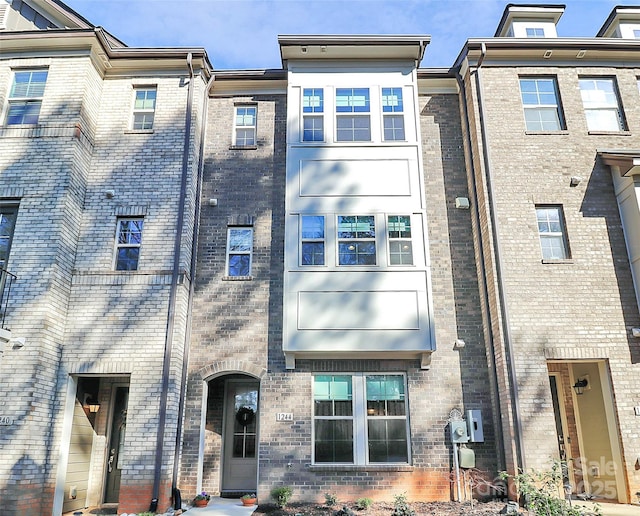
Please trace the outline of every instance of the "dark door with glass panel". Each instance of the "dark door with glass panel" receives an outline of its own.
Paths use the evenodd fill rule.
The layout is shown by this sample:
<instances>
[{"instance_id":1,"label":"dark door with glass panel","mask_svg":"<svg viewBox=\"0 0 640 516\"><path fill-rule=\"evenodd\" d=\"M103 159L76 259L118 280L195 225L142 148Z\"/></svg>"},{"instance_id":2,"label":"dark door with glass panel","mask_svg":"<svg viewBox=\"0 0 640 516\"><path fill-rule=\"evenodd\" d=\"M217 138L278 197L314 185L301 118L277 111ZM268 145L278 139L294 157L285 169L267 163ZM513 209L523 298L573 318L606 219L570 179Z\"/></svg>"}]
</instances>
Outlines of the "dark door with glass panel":
<instances>
[{"instance_id":1,"label":"dark door with glass panel","mask_svg":"<svg viewBox=\"0 0 640 516\"><path fill-rule=\"evenodd\" d=\"M123 457L123 452L125 445L128 396L129 391L128 387L117 387L115 390L115 399L111 425L106 476L105 503L118 503L121 478L121 474Z\"/></svg>"},{"instance_id":2,"label":"dark door with glass panel","mask_svg":"<svg viewBox=\"0 0 640 516\"><path fill-rule=\"evenodd\" d=\"M258 428L258 406L259 382L229 380L226 384L226 392L224 454L222 492L255 492L257 487L257 450Z\"/></svg>"}]
</instances>

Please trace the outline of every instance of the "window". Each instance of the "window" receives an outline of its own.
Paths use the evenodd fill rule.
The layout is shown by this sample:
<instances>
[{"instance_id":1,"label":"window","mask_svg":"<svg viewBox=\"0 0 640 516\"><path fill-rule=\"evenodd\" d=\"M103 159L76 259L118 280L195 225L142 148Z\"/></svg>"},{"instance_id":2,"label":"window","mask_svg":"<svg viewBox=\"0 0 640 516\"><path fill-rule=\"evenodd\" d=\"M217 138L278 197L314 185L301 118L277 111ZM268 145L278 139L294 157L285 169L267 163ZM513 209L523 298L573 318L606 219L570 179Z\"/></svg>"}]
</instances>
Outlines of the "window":
<instances>
[{"instance_id":1,"label":"window","mask_svg":"<svg viewBox=\"0 0 640 516\"><path fill-rule=\"evenodd\" d=\"M389 264L394 265L413 265L413 260L411 233L411 220L409 215L394 215L388 217Z\"/></svg>"},{"instance_id":2,"label":"window","mask_svg":"<svg viewBox=\"0 0 640 516\"><path fill-rule=\"evenodd\" d=\"M532 27L530 28L526 28L526 37L529 38L544 38L545 36L544 32L544 28L538 27Z\"/></svg>"},{"instance_id":3,"label":"window","mask_svg":"<svg viewBox=\"0 0 640 516\"><path fill-rule=\"evenodd\" d=\"M17 216L17 206L4 206L0 205L0 272L7 269L7 264ZM4 278L4 274L2 274L1 278Z\"/></svg>"},{"instance_id":4,"label":"window","mask_svg":"<svg viewBox=\"0 0 640 516\"><path fill-rule=\"evenodd\" d=\"M301 261L302 265L325 265L325 239L324 216L301 216L301 248L302 252Z\"/></svg>"},{"instance_id":5,"label":"window","mask_svg":"<svg viewBox=\"0 0 640 516\"><path fill-rule=\"evenodd\" d=\"M236 227L228 229L227 260L227 275L231 277L243 277L250 276L251 272L253 239L253 228L249 227Z\"/></svg>"},{"instance_id":6,"label":"window","mask_svg":"<svg viewBox=\"0 0 640 516\"><path fill-rule=\"evenodd\" d=\"M402 88L382 88L382 101L384 141L400 141L405 139L402 93Z\"/></svg>"},{"instance_id":7,"label":"window","mask_svg":"<svg viewBox=\"0 0 640 516\"><path fill-rule=\"evenodd\" d=\"M311 89L304 88L303 93L303 141L310 141L315 142L320 141L324 141L324 123L323 114L324 110L323 93L323 89L319 88Z\"/></svg>"},{"instance_id":8,"label":"window","mask_svg":"<svg viewBox=\"0 0 640 516\"><path fill-rule=\"evenodd\" d=\"M633 35L634 39L640 39L640 29L633 29Z\"/></svg>"},{"instance_id":9,"label":"window","mask_svg":"<svg viewBox=\"0 0 640 516\"><path fill-rule=\"evenodd\" d=\"M538 228L543 259L552 260L560 260L569 258L569 254L561 206L538 206L536 209Z\"/></svg>"},{"instance_id":10,"label":"window","mask_svg":"<svg viewBox=\"0 0 640 516\"><path fill-rule=\"evenodd\" d=\"M121 218L118 221L115 269L121 271L134 271L138 269L143 226L143 218Z\"/></svg>"},{"instance_id":11,"label":"window","mask_svg":"<svg viewBox=\"0 0 640 516\"><path fill-rule=\"evenodd\" d=\"M396 374L356 374L354 375L318 375L314 377L314 444L313 455L315 464L328 463L372 464L377 463L409 463L407 411L404 376Z\"/></svg>"},{"instance_id":12,"label":"window","mask_svg":"<svg viewBox=\"0 0 640 516\"><path fill-rule=\"evenodd\" d=\"M583 78L579 80L582 99L589 131L621 131L625 128L619 103L614 80L610 78Z\"/></svg>"},{"instance_id":13,"label":"window","mask_svg":"<svg viewBox=\"0 0 640 516\"><path fill-rule=\"evenodd\" d=\"M339 265L376 265L376 259L375 225L374 216L370 215L364 216L353 216L338 216L338 226L337 230L338 240Z\"/></svg>"},{"instance_id":14,"label":"window","mask_svg":"<svg viewBox=\"0 0 640 516\"><path fill-rule=\"evenodd\" d=\"M337 128L336 137L337 141L370 141L371 137L370 122L370 111L369 88L336 88L336 107L337 119L336 124Z\"/></svg>"},{"instance_id":15,"label":"window","mask_svg":"<svg viewBox=\"0 0 640 516\"><path fill-rule=\"evenodd\" d=\"M133 113L133 130L149 130L153 128L156 103L157 88L153 87L151 88L136 88Z\"/></svg>"},{"instance_id":16,"label":"window","mask_svg":"<svg viewBox=\"0 0 640 516\"><path fill-rule=\"evenodd\" d=\"M39 117L45 86L48 74L47 70L28 70L23 71L16 71L14 74L13 83L9 95L9 102L6 123L8 125L33 124L37 124Z\"/></svg>"},{"instance_id":17,"label":"window","mask_svg":"<svg viewBox=\"0 0 640 516\"><path fill-rule=\"evenodd\" d=\"M256 145L256 126L257 106L236 106L235 111L235 132L234 136L235 140L234 145L240 147L251 147Z\"/></svg>"},{"instance_id":18,"label":"window","mask_svg":"<svg viewBox=\"0 0 640 516\"><path fill-rule=\"evenodd\" d=\"M521 97L525 115L526 129L529 131L555 131L564 129L558 99L559 97L556 82L554 78L521 78L520 83Z\"/></svg>"}]
</instances>

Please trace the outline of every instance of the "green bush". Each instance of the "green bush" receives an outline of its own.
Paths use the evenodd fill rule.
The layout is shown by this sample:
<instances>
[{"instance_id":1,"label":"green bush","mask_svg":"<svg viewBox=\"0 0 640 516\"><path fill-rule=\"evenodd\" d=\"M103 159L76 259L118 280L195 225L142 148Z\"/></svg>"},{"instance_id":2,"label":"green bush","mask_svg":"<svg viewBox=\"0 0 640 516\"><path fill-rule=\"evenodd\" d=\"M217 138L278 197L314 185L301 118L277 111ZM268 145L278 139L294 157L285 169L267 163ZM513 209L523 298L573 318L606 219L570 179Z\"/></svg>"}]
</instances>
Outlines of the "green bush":
<instances>
[{"instance_id":1,"label":"green bush","mask_svg":"<svg viewBox=\"0 0 640 516\"><path fill-rule=\"evenodd\" d=\"M271 498L275 501L277 505L281 508L285 507L288 503L293 493L292 487L287 486L280 486L272 489L270 493Z\"/></svg>"},{"instance_id":2,"label":"green bush","mask_svg":"<svg viewBox=\"0 0 640 516\"><path fill-rule=\"evenodd\" d=\"M325 502L326 506L331 507L337 505L338 501L337 496L333 494L329 493L325 493Z\"/></svg>"},{"instance_id":3,"label":"green bush","mask_svg":"<svg viewBox=\"0 0 640 516\"><path fill-rule=\"evenodd\" d=\"M500 477L506 481L510 479L514 482L519 494L523 497L525 507L535 516L572 516L601 515L600 507L596 505L593 510L578 506L573 506L564 499L563 478L563 469L566 469L566 464L555 460L550 470L541 472L533 470L529 473L521 473L517 475L510 475L505 472L500 472Z\"/></svg>"},{"instance_id":4,"label":"green bush","mask_svg":"<svg viewBox=\"0 0 640 516\"><path fill-rule=\"evenodd\" d=\"M360 510L365 510L371 507L372 503L373 503L372 499L368 498L364 497L366 498L361 498L357 499L355 503L357 508Z\"/></svg>"},{"instance_id":5,"label":"green bush","mask_svg":"<svg viewBox=\"0 0 640 516\"><path fill-rule=\"evenodd\" d=\"M407 499L406 494L399 494L394 496L394 511L391 516L415 516L416 514L414 510L409 506Z\"/></svg>"}]
</instances>

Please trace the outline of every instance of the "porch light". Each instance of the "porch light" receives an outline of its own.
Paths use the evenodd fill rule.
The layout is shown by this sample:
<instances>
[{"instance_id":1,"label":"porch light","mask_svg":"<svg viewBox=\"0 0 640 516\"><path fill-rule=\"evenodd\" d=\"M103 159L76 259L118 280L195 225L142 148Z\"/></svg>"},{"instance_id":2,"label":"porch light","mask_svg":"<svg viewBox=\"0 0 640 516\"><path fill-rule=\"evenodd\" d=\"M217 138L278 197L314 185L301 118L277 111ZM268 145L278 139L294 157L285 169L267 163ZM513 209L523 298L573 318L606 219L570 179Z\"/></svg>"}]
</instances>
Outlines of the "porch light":
<instances>
[{"instance_id":1,"label":"porch light","mask_svg":"<svg viewBox=\"0 0 640 516\"><path fill-rule=\"evenodd\" d=\"M85 394L84 405L83 403L83 408L88 409L90 413L94 413L94 414L98 412L100 408L100 403L95 399L91 397L87 394Z\"/></svg>"},{"instance_id":2,"label":"porch light","mask_svg":"<svg viewBox=\"0 0 640 516\"><path fill-rule=\"evenodd\" d=\"M577 395L582 395L584 391L588 384L588 380L586 378L582 378L577 380L573 387Z\"/></svg>"}]
</instances>

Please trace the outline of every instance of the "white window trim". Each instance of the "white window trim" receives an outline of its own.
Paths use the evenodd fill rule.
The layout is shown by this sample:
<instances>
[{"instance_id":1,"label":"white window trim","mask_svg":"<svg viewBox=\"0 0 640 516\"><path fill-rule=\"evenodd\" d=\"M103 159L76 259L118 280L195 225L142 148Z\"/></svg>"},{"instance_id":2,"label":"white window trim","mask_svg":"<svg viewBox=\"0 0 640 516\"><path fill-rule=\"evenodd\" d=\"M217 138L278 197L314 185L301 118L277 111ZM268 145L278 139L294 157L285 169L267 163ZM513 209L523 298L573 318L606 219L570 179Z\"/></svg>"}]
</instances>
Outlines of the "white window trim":
<instances>
[{"instance_id":1,"label":"white window trim","mask_svg":"<svg viewBox=\"0 0 640 516\"><path fill-rule=\"evenodd\" d=\"M258 105L253 103L239 103L234 105L233 116L234 114L233 124L232 147L251 149L257 147L257 127ZM243 108L254 108L255 110L254 125L237 125L238 110ZM237 137L238 129L253 129L253 137L254 143L249 145L238 143Z\"/></svg>"},{"instance_id":2,"label":"white window trim","mask_svg":"<svg viewBox=\"0 0 640 516\"><path fill-rule=\"evenodd\" d=\"M359 466L400 465L408 465L412 464L411 449L411 440L409 406L409 399L407 378L405 373L389 372L317 372L312 375L311 401L312 431L311 445L312 465L325 466L347 464ZM366 384L366 376L402 376L404 385L404 392L405 416L384 416L384 419L400 419L405 421L405 427L407 447L407 462L369 462L368 444ZM353 459L353 463L327 462L315 462L315 431L316 423L318 419L333 420L340 420L351 419L353 423ZM316 376L350 376L352 380L352 408L352 416L315 416L315 409L314 384Z\"/></svg>"},{"instance_id":3,"label":"white window trim","mask_svg":"<svg viewBox=\"0 0 640 516\"><path fill-rule=\"evenodd\" d=\"M150 84L150 85L137 84L133 86L132 107L130 125L130 130L136 132L153 132L156 122L157 100L157 94L158 92L157 85ZM151 109L147 108L136 109L135 105L136 101L136 95L138 91L147 91L153 89L156 93L156 98L154 104L154 108ZM135 115L139 113L153 113L153 120L152 127L147 129L137 129L134 127L135 123Z\"/></svg>"},{"instance_id":4,"label":"white window trim","mask_svg":"<svg viewBox=\"0 0 640 516\"><path fill-rule=\"evenodd\" d=\"M298 237L299 247L299 257L298 262L300 267L305 268L310 268L327 267L327 215L324 214L307 213L299 215L299 233ZM323 243L324 255L323 264L303 264L303 253L302 249L304 243L317 243L319 242ZM324 238L303 238L302 232L303 230L303 217L323 217L323 224Z\"/></svg>"},{"instance_id":5,"label":"white window trim","mask_svg":"<svg viewBox=\"0 0 640 516\"><path fill-rule=\"evenodd\" d=\"M230 278L251 278L253 270L253 262L254 240L255 233L253 226L232 226L227 228L227 238L225 264L225 277ZM232 253L230 248L231 242L231 233L237 230L250 230L251 234L251 245L249 251L236 251ZM248 255L249 257L248 275L239 275L235 276L230 274L229 266L230 256L233 255Z\"/></svg>"},{"instance_id":6,"label":"white window trim","mask_svg":"<svg viewBox=\"0 0 640 516\"><path fill-rule=\"evenodd\" d=\"M119 272L134 272L140 269L141 253L142 241L144 233L144 217L140 216L133 217L118 217L116 220L116 230L113 263L113 270ZM121 231L121 222L125 222L127 221L143 221L143 226L139 244L133 243L119 243L119 238ZM140 249L135 270L117 269L118 259L118 251L122 248L136 248Z\"/></svg>"},{"instance_id":7,"label":"white window trim","mask_svg":"<svg viewBox=\"0 0 640 516\"><path fill-rule=\"evenodd\" d=\"M40 123L41 110L47 83L49 79L48 75L49 71L48 67L32 67L27 68L16 68L12 70L10 85L7 94L2 121L5 127L9 127L25 125L35 125ZM11 97L11 90L14 86L16 73L33 72L40 72L45 70L47 73L47 78L44 85L42 96L20 97ZM38 113L38 121L34 124L8 124L9 119L10 107L12 103L25 102L30 102L29 101L40 102L40 109Z\"/></svg>"},{"instance_id":8,"label":"white window trim","mask_svg":"<svg viewBox=\"0 0 640 516\"><path fill-rule=\"evenodd\" d=\"M314 87L316 86L306 87L300 87L300 142L306 144L318 144L325 143L327 139L327 120L325 116L327 112L327 88L323 87ZM322 93L322 112L304 112L304 90L320 90ZM323 130L323 138L320 140L304 140L304 123L306 118L313 119L318 119L322 120Z\"/></svg>"},{"instance_id":9,"label":"white window trim","mask_svg":"<svg viewBox=\"0 0 640 516\"><path fill-rule=\"evenodd\" d=\"M333 92L333 99L334 127L334 142L341 144L360 144L374 141L373 128L373 113L372 104L373 88L366 86L341 86L335 88ZM368 111L360 111L338 112L338 90L367 90L368 100ZM369 138L364 140L354 139L340 140L338 137L339 130L337 121L341 118L349 118L353 119L360 118L368 120Z\"/></svg>"}]
</instances>

